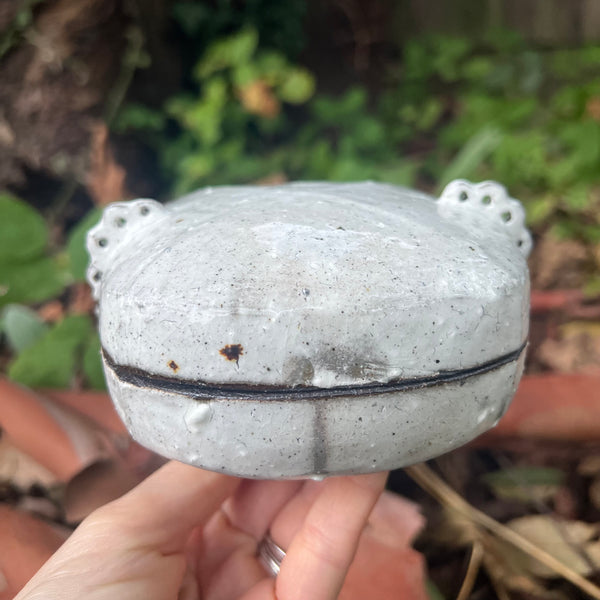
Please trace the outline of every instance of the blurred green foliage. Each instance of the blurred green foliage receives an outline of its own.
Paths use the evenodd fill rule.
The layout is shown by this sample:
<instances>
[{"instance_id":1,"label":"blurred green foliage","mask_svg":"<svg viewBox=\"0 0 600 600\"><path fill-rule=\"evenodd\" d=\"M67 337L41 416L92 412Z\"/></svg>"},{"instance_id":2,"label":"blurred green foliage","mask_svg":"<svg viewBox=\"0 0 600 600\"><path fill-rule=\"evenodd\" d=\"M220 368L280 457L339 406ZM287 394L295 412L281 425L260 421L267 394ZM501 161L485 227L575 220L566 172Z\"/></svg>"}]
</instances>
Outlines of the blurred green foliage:
<instances>
[{"instance_id":1,"label":"blurred green foliage","mask_svg":"<svg viewBox=\"0 0 600 600\"><path fill-rule=\"evenodd\" d=\"M193 92L171 97L162 112L140 105L125 105L114 126L120 131L137 131L154 148L176 195L207 184L248 182L275 175L291 179L372 179L417 186L438 192L451 178L494 179L503 182L526 206L532 228L550 228L558 236L578 238L589 243L600 243L600 45L563 50L536 49L511 32L493 33L479 41L432 34L405 42L399 64L389 64L387 78L375 94L358 85L335 98L320 94L311 75L288 58L294 54L273 49L273 37L264 33L265 24L255 19L250 23L239 21L239 30L217 36L200 49L192 70ZM209 11L181 3L177 9L203 13ZM229 18L229 28L238 24Z\"/></svg>"},{"instance_id":2,"label":"blurred green foliage","mask_svg":"<svg viewBox=\"0 0 600 600\"><path fill-rule=\"evenodd\" d=\"M117 118L115 129L122 131L134 127L151 134L150 138L159 155L177 194L188 191L205 183L232 183L265 177L281 167L281 155L271 149L277 147L281 138L285 139L289 126L281 106L304 104L313 95L315 83L313 76L306 70L290 63L282 52L259 48L258 33L253 27L245 27L237 32L214 41L192 68L192 77L197 89L192 93L184 93L169 100L163 113L136 105L127 105ZM171 136L166 133L170 121L177 126L177 136Z\"/></svg>"},{"instance_id":3,"label":"blurred green foliage","mask_svg":"<svg viewBox=\"0 0 600 600\"><path fill-rule=\"evenodd\" d=\"M83 280L88 259L85 247L85 233L99 218L100 211L94 210L71 232L66 242L66 248L50 248L49 231L44 218L27 204L8 194L0 194L0 341L6 344L12 356L8 369L9 377L26 385L41 387L68 387L75 377L83 378L88 387L99 389L104 387L98 340L90 317L83 315L68 315L54 326L49 326L27 305L39 303L61 295L68 285Z\"/></svg>"},{"instance_id":4,"label":"blurred green foliage","mask_svg":"<svg viewBox=\"0 0 600 600\"><path fill-rule=\"evenodd\" d=\"M497 179L526 203L531 226L550 224L557 235L579 238L590 243L600 242L600 190L598 177L600 162L600 47L593 46L565 51L535 51L513 36L490 40L485 53L474 48L466 52L464 43L459 43L451 54L456 58L450 69L452 86L446 93L446 106L451 108L445 122L433 131L437 141L429 159L429 175L438 181L445 165L452 164L466 147L484 131L493 128L494 138L453 174L476 179ZM449 48L434 38L414 43L420 46L425 45L430 52L435 48ZM448 81L448 74L433 73L428 89L435 78ZM431 68L408 63L405 68L415 70ZM408 52L420 60L422 55Z\"/></svg>"},{"instance_id":5,"label":"blurred green foliage","mask_svg":"<svg viewBox=\"0 0 600 600\"><path fill-rule=\"evenodd\" d=\"M17 198L5 193L0 193L0 306L17 302L38 302L52 297L61 291L66 283L66 274L58 255L49 256L46 250L48 242L48 231L44 219L31 207Z\"/></svg>"},{"instance_id":6,"label":"blurred green foliage","mask_svg":"<svg viewBox=\"0 0 600 600\"><path fill-rule=\"evenodd\" d=\"M83 315L73 315L66 317L43 334L18 354L9 367L8 374L10 378L31 387L51 387L62 388L69 387L77 370L77 363L88 340L92 335L93 327L90 317Z\"/></svg>"}]
</instances>

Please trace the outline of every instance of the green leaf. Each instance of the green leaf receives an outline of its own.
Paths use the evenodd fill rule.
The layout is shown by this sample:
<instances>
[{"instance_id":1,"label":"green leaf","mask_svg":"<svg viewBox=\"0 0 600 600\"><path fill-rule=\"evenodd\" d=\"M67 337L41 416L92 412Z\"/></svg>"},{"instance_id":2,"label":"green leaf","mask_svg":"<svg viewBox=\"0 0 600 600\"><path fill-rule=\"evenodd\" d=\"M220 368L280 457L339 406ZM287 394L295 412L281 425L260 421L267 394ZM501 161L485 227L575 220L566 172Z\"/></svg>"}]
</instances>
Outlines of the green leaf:
<instances>
[{"instance_id":1,"label":"green leaf","mask_svg":"<svg viewBox=\"0 0 600 600\"><path fill-rule=\"evenodd\" d=\"M483 79L489 75L493 68L493 62L489 57L481 56L477 56L465 62L462 68L462 76L467 79L477 82Z\"/></svg>"},{"instance_id":2,"label":"green leaf","mask_svg":"<svg viewBox=\"0 0 600 600\"><path fill-rule=\"evenodd\" d=\"M265 80L267 84L272 86L277 85L290 69L290 66L283 54L279 52L266 50L262 50L252 62L253 67L258 70L260 74L260 78Z\"/></svg>"},{"instance_id":3,"label":"green leaf","mask_svg":"<svg viewBox=\"0 0 600 600\"><path fill-rule=\"evenodd\" d=\"M444 600L444 596L436 585L431 579L427 579L425 583L427 595L430 600Z\"/></svg>"},{"instance_id":4,"label":"green leaf","mask_svg":"<svg viewBox=\"0 0 600 600\"><path fill-rule=\"evenodd\" d=\"M421 131L429 131L436 125L443 111L443 103L438 98L432 97L423 104L419 109L419 114L416 123L417 129Z\"/></svg>"},{"instance_id":5,"label":"green leaf","mask_svg":"<svg viewBox=\"0 0 600 600\"><path fill-rule=\"evenodd\" d=\"M100 351L101 346L99 337L97 333L93 333L88 340L85 346L83 357L83 370L89 386L93 389L104 390L106 386Z\"/></svg>"},{"instance_id":6,"label":"green leaf","mask_svg":"<svg viewBox=\"0 0 600 600\"><path fill-rule=\"evenodd\" d=\"M446 168L440 177L439 187L442 188L451 181L458 178L469 178L474 172L502 141L502 133L497 129L488 125L482 129L467 142L463 148Z\"/></svg>"},{"instance_id":7,"label":"green leaf","mask_svg":"<svg viewBox=\"0 0 600 600\"><path fill-rule=\"evenodd\" d=\"M246 28L234 34L218 40L213 43L207 50L204 56L194 69L194 74L197 80L201 81L213 73L227 68L239 66L249 61L256 49L258 44L258 32L253 28Z\"/></svg>"},{"instance_id":8,"label":"green leaf","mask_svg":"<svg viewBox=\"0 0 600 600\"><path fill-rule=\"evenodd\" d=\"M59 293L68 281L67 273L60 267L55 259L44 257L31 262L23 263L4 264L0 263L0 306L12 303L30 303L43 301Z\"/></svg>"},{"instance_id":9,"label":"green leaf","mask_svg":"<svg viewBox=\"0 0 600 600\"><path fill-rule=\"evenodd\" d=\"M10 304L3 309L2 314L2 326L1 328L5 335L9 346L14 352L19 353L30 346L46 332L48 328L40 318L35 311L25 306L14 304Z\"/></svg>"},{"instance_id":10,"label":"green leaf","mask_svg":"<svg viewBox=\"0 0 600 600\"><path fill-rule=\"evenodd\" d=\"M335 98L323 96L318 96L311 104L311 108L315 119L328 127L336 125L353 124L357 117L362 117L366 112L367 94L365 89L360 87L351 87L343 96Z\"/></svg>"},{"instance_id":11,"label":"green leaf","mask_svg":"<svg viewBox=\"0 0 600 600\"><path fill-rule=\"evenodd\" d=\"M48 235L46 225L42 217L32 208L24 202L6 193L0 193L0 264L4 264L16 262L23 262L41 256L46 246Z\"/></svg>"},{"instance_id":12,"label":"green leaf","mask_svg":"<svg viewBox=\"0 0 600 600\"><path fill-rule=\"evenodd\" d=\"M456 81L460 76L460 65L470 50L472 43L468 38L462 37L438 36L434 46L437 55L434 54L432 62L435 69L438 75L443 81L450 82Z\"/></svg>"},{"instance_id":13,"label":"green leaf","mask_svg":"<svg viewBox=\"0 0 600 600\"><path fill-rule=\"evenodd\" d=\"M231 78L232 82L236 88L243 88L251 84L255 81L261 78L261 74L254 62L249 63L245 63L237 67L232 70Z\"/></svg>"},{"instance_id":14,"label":"green leaf","mask_svg":"<svg viewBox=\"0 0 600 600\"><path fill-rule=\"evenodd\" d=\"M167 104L167 109L179 122L184 130L188 132L204 146L214 146L222 136L222 125L225 114L224 110L228 100L227 84L223 78L216 76L205 83L202 96L198 99L184 98L177 98Z\"/></svg>"},{"instance_id":15,"label":"green leaf","mask_svg":"<svg viewBox=\"0 0 600 600\"><path fill-rule=\"evenodd\" d=\"M112 130L121 133L126 132L132 129L137 130L160 132L164 129L166 121L163 113L138 103L129 103L120 110L111 126Z\"/></svg>"},{"instance_id":16,"label":"green leaf","mask_svg":"<svg viewBox=\"0 0 600 600\"><path fill-rule=\"evenodd\" d=\"M558 172L557 166L551 164L548 154L549 141L545 132L537 130L505 135L494 152L491 161L495 170L494 176L498 181L502 181L509 189L525 185L535 188L549 187L547 183L548 179Z\"/></svg>"},{"instance_id":17,"label":"green leaf","mask_svg":"<svg viewBox=\"0 0 600 600\"><path fill-rule=\"evenodd\" d=\"M74 227L69 236L66 249L69 258L71 274L76 281L84 281L87 267L89 260L89 256L85 245L87 232L100 220L102 212L101 208L94 208Z\"/></svg>"},{"instance_id":18,"label":"green leaf","mask_svg":"<svg viewBox=\"0 0 600 600\"><path fill-rule=\"evenodd\" d=\"M498 497L526 502L538 501L551 498L565 479L565 474L558 469L553 468L526 466L517 466L485 474L482 478L485 483L489 485Z\"/></svg>"},{"instance_id":19,"label":"green leaf","mask_svg":"<svg viewBox=\"0 0 600 600\"><path fill-rule=\"evenodd\" d=\"M76 373L77 363L86 342L92 331L92 324L90 318L86 316L78 315L67 317L52 328L32 345L25 349L9 366L8 374L11 379L30 387L39 387L60 388L69 386L73 377Z\"/></svg>"},{"instance_id":20,"label":"green leaf","mask_svg":"<svg viewBox=\"0 0 600 600\"><path fill-rule=\"evenodd\" d=\"M584 212L590 205L592 203L590 199L593 191L590 187L584 184L580 184L569 187L565 192L563 198L564 207L567 212L577 213L578 212Z\"/></svg>"},{"instance_id":21,"label":"green leaf","mask_svg":"<svg viewBox=\"0 0 600 600\"><path fill-rule=\"evenodd\" d=\"M315 88L315 81L313 76L308 70L297 68L290 71L278 89L279 96L283 101L294 104L301 104L307 101L313 95Z\"/></svg>"},{"instance_id":22,"label":"green leaf","mask_svg":"<svg viewBox=\"0 0 600 600\"><path fill-rule=\"evenodd\" d=\"M526 208L527 223L530 225L537 225L544 222L545 220L549 218L556 208L557 204L557 200L551 195L541 197L532 200L527 203Z\"/></svg>"}]
</instances>

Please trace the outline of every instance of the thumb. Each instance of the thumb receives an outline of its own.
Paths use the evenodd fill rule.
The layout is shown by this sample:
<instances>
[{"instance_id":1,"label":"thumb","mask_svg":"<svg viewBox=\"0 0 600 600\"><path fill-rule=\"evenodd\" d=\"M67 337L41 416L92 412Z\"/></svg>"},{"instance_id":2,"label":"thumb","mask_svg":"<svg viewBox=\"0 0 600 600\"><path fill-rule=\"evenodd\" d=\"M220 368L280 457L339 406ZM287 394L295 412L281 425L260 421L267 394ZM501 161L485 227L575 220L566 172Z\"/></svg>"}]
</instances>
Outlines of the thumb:
<instances>
[{"instance_id":1,"label":"thumb","mask_svg":"<svg viewBox=\"0 0 600 600\"><path fill-rule=\"evenodd\" d=\"M62 600L88 599L99 600L118 598L125 600L143 598L150 600L176 597L184 575L186 563L183 551L190 532L195 528L204 524L238 485L239 480L223 475L212 473L175 462L170 462L123 497L92 513L21 591L15 600L33 600L38 598Z\"/></svg>"}]
</instances>

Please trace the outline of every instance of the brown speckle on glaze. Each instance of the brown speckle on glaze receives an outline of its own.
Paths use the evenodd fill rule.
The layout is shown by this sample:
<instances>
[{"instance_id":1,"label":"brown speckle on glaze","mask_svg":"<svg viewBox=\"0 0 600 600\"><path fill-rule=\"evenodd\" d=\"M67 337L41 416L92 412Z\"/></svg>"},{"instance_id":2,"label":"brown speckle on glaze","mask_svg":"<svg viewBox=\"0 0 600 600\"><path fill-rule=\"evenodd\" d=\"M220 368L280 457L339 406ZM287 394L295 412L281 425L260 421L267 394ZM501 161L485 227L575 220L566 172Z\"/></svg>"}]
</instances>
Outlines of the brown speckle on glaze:
<instances>
[{"instance_id":1,"label":"brown speckle on glaze","mask_svg":"<svg viewBox=\"0 0 600 600\"><path fill-rule=\"evenodd\" d=\"M244 350L241 344L229 344L220 349L219 353L229 361L235 361L236 364L239 364L239 358L244 354Z\"/></svg>"},{"instance_id":2,"label":"brown speckle on glaze","mask_svg":"<svg viewBox=\"0 0 600 600\"><path fill-rule=\"evenodd\" d=\"M173 360L171 360L168 364L169 367L175 372L177 372L179 369L179 365Z\"/></svg>"}]
</instances>

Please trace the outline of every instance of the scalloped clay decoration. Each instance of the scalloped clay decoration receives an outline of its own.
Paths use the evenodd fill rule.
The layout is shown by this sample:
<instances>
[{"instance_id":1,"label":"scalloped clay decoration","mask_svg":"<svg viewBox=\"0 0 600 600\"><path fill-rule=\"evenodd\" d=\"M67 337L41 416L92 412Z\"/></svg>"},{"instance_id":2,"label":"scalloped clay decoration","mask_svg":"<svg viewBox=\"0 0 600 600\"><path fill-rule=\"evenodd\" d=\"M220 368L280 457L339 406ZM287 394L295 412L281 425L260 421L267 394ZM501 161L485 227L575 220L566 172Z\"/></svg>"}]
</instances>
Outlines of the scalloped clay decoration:
<instances>
[{"instance_id":1,"label":"scalloped clay decoration","mask_svg":"<svg viewBox=\"0 0 600 600\"><path fill-rule=\"evenodd\" d=\"M316 477L390 469L425 460L463 444L494 425L507 408L522 372L528 329L529 285L526 257L532 245L521 206L497 183L454 181L438 199L405 188L375 183L296 183L272 187L220 187L201 190L164 206L149 199L108 205L101 222L87 235L92 260L87 274L99 307L99 325L107 384L119 413L135 440L161 454L201 467L246 477L267 478Z\"/></svg>"}]
</instances>

